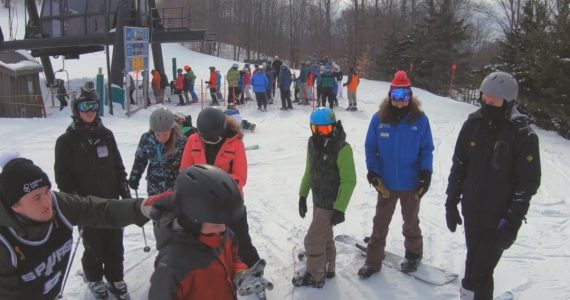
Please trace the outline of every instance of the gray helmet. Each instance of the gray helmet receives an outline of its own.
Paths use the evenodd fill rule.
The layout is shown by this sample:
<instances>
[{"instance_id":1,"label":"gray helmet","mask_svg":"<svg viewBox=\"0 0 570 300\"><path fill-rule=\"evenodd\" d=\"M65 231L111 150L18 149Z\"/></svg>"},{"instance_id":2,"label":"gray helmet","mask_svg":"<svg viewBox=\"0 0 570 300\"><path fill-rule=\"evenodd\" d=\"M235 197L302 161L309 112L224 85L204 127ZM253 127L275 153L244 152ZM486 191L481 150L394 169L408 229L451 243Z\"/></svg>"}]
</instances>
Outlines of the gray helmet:
<instances>
[{"instance_id":1,"label":"gray helmet","mask_svg":"<svg viewBox=\"0 0 570 300\"><path fill-rule=\"evenodd\" d=\"M154 110L150 117L150 129L155 132L165 132L170 130L174 127L175 121L175 117L173 113L166 108L161 108Z\"/></svg>"},{"instance_id":2,"label":"gray helmet","mask_svg":"<svg viewBox=\"0 0 570 300\"><path fill-rule=\"evenodd\" d=\"M486 76L482 82L480 88L480 92L486 95L503 98L508 104L514 103L516 101L518 94L518 84L516 79L510 74L503 72L494 72Z\"/></svg>"}]
</instances>

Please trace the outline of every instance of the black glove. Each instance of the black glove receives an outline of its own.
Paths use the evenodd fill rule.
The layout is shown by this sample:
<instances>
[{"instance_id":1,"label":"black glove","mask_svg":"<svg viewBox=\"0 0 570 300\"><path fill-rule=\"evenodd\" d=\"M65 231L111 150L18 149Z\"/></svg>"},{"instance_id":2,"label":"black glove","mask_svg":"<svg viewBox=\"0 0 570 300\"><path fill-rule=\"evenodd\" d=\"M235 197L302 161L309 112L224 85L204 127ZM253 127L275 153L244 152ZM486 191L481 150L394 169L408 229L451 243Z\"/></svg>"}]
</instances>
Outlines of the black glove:
<instances>
[{"instance_id":1,"label":"black glove","mask_svg":"<svg viewBox=\"0 0 570 300\"><path fill-rule=\"evenodd\" d=\"M307 210L306 197L299 196L299 215L303 218L305 217Z\"/></svg>"},{"instance_id":2,"label":"black glove","mask_svg":"<svg viewBox=\"0 0 570 300\"><path fill-rule=\"evenodd\" d=\"M462 220L460 216L457 204L450 203L446 203L446 220L448 229L452 232L455 232L456 230L457 225L461 225L462 224Z\"/></svg>"},{"instance_id":3,"label":"black glove","mask_svg":"<svg viewBox=\"0 0 570 300\"><path fill-rule=\"evenodd\" d=\"M517 237L518 229L520 228L520 224L514 224L514 222L511 222L505 218L502 218L497 228L497 235L496 248L502 250L506 250L510 248L514 243Z\"/></svg>"},{"instance_id":4,"label":"black glove","mask_svg":"<svg viewBox=\"0 0 570 300\"><path fill-rule=\"evenodd\" d=\"M135 175L131 176L128 182L129 187L135 190L138 190L139 184L139 180Z\"/></svg>"},{"instance_id":5,"label":"black glove","mask_svg":"<svg viewBox=\"0 0 570 300\"><path fill-rule=\"evenodd\" d=\"M343 223L345 220L345 213L341 211L335 209L331 220L332 225L334 226L338 224Z\"/></svg>"},{"instance_id":6,"label":"black glove","mask_svg":"<svg viewBox=\"0 0 570 300\"><path fill-rule=\"evenodd\" d=\"M429 189L429 188L431 181L432 174L430 171L426 170L422 170L420 173L419 178L419 182L418 186L416 190L416 198L421 199Z\"/></svg>"},{"instance_id":7,"label":"black glove","mask_svg":"<svg viewBox=\"0 0 570 300\"><path fill-rule=\"evenodd\" d=\"M129 187L126 181L121 184L121 188L120 195L122 199L131 199L132 197L130 193Z\"/></svg>"}]
</instances>

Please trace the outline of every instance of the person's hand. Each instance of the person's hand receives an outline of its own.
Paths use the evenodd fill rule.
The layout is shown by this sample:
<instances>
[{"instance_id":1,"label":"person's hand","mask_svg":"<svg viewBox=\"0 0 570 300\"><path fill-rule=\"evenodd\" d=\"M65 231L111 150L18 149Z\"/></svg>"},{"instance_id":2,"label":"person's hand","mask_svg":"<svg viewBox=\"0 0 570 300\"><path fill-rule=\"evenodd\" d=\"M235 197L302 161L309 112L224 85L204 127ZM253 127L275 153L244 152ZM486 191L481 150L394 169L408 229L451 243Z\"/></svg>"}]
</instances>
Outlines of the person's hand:
<instances>
[{"instance_id":1,"label":"person's hand","mask_svg":"<svg viewBox=\"0 0 570 300\"><path fill-rule=\"evenodd\" d=\"M421 199L429 189L431 181L432 174L430 171L426 170L422 170L420 173L419 178L419 182L418 186L416 190L416 197L417 199Z\"/></svg>"},{"instance_id":2,"label":"person's hand","mask_svg":"<svg viewBox=\"0 0 570 300\"><path fill-rule=\"evenodd\" d=\"M139 179L135 176L134 175L129 178L128 183L129 187L135 190L138 190L139 184Z\"/></svg>"},{"instance_id":3,"label":"person's hand","mask_svg":"<svg viewBox=\"0 0 570 300\"><path fill-rule=\"evenodd\" d=\"M245 296L250 295L254 293L261 293L266 290L272 290L274 287L273 283L263 277L264 269L266 265L266 261L263 259L261 259L250 268L249 270L240 272L235 275L233 281L239 296Z\"/></svg>"},{"instance_id":4,"label":"person's hand","mask_svg":"<svg viewBox=\"0 0 570 300\"><path fill-rule=\"evenodd\" d=\"M496 248L502 250L506 250L510 248L514 243L517 237L518 230L521 225L513 224L505 218L502 218L497 228L497 233Z\"/></svg>"},{"instance_id":5,"label":"person's hand","mask_svg":"<svg viewBox=\"0 0 570 300\"><path fill-rule=\"evenodd\" d=\"M307 212L307 210L306 197L299 196L299 215L302 217L300 218L304 218Z\"/></svg>"},{"instance_id":6,"label":"person's hand","mask_svg":"<svg viewBox=\"0 0 570 300\"><path fill-rule=\"evenodd\" d=\"M345 213L341 211L335 209L331 220L332 225L334 226L338 224L343 223L345 220Z\"/></svg>"},{"instance_id":7,"label":"person's hand","mask_svg":"<svg viewBox=\"0 0 570 300\"><path fill-rule=\"evenodd\" d=\"M390 196L390 191L386 188L381 179L379 175L373 172L368 172L367 174L367 178L370 184L380 193L383 198L389 198Z\"/></svg>"},{"instance_id":8,"label":"person's hand","mask_svg":"<svg viewBox=\"0 0 570 300\"><path fill-rule=\"evenodd\" d=\"M455 232L456 230L457 225L461 225L462 224L462 220L460 216L457 204L448 203L450 204L446 204L446 220L448 229L452 232Z\"/></svg>"}]
</instances>

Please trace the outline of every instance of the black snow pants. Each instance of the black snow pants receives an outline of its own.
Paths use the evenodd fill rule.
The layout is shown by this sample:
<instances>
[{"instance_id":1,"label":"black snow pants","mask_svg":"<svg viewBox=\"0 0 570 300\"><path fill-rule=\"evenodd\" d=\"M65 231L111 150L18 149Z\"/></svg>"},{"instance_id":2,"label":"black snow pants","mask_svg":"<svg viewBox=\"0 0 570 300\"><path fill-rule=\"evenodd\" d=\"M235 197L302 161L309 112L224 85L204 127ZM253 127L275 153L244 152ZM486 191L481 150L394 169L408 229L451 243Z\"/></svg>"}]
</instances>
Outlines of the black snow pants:
<instances>
[{"instance_id":1,"label":"black snow pants","mask_svg":"<svg viewBox=\"0 0 570 300\"><path fill-rule=\"evenodd\" d=\"M85 248L82 259L82 264L86 280L90 282L101 281L104 275L108 282L123 281L123 256L124 252L123 243L123 229L99 229L83 227L83 244Z\"/></svg>"},{"instance_id":2,"label":"black snow pants","mask_svg":"<svg viewBox=\"0 0 570 300\"><path fill-rule=\"evenodd\" d=\"M465 231L467 251L465 274L462 284L465 289L474 291L475 295L475 300L493 300L494 281L493 273L502 255L503 251L496 248L497 228L482 228L479 226L468 226L466 221Z\"/></svg>"},{"instance_id":3,"label":"black snow pants","mask_svg":"<svg viewBox=\"0 0 570 300\"><path fill-rule=\"evenodd\" d=\"M253 246L249 232L249 228L247 220L247 209L242 218L234 223L229 224L229 228L234 232L238 240L238 254L241 259L247 266L251 268L260 258L256 248Z\"/></svg>"}]
</instances>

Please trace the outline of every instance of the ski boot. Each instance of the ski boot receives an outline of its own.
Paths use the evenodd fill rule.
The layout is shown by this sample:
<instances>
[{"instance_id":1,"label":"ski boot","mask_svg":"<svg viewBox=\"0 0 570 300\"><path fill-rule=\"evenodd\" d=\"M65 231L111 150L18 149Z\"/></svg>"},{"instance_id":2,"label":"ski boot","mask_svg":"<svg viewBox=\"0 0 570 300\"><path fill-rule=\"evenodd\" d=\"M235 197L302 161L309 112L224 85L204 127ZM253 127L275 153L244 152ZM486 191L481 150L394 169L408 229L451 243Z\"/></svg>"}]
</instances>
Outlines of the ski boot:
<instances>
[{"instance_id":1,"label":"ski boot","mask_svg":"<svg viewBox=\"0 0 570 300\"><path fill-rule=\"evenodd\" d=\"M106 284L102 281L97 281L95 282L88 282L88 285L89 289L95 297L95 299L100 300L106 300L109 298Z\"/></svg>"},{"instance_id":2,"label":"ski boot","mask_svg":"<svg viewBox=\"0 0 570 300\"><path fill-rule=\"evenodd\" d=\"M299 287L304 287L302 286L316 288L321 288L323 287L325 283L324 279L321 281L315 281L310 273L306 272L307 273L297 275L293 277L292 282L294 286Z\"/></svg>"},{"instance_id":3,"label":"ski boot","mask_svg":"<svg viewBox=\"0 0 570 300\"><path fill-rule=\"evenodd\" d=\"M111 292L117 299L124 300L129 300L130 298L129 294L127 290L127 284L123 281L118 281L116 282L108 283L107 287L109 292Z\"/></svg>"}]
</instances>

